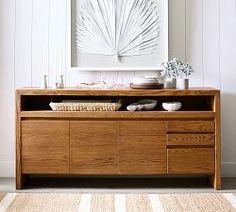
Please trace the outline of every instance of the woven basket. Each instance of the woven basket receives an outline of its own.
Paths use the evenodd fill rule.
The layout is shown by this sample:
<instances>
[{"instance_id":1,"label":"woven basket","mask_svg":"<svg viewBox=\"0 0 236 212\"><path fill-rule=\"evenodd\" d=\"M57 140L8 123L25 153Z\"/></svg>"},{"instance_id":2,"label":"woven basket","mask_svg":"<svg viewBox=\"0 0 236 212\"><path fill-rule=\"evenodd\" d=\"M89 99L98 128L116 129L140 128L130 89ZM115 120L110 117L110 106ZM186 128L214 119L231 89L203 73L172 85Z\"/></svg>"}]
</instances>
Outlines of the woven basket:
<instances>
[{"instance_id":1,"label":"woven basket","mask_svg":"<svg viewBox=\"0 0 236 212\"><path fill-rule=\"evenodd\" d=\"M117 111L122 105L121 100L117 101L119 102L103 101L93 102L95 101L89 102L91 101L83 102L85 101L79 102L81 101L73 102L64 102L58 103L52 102L49 104L53 111Z\"/></svg>"}]
</instances>

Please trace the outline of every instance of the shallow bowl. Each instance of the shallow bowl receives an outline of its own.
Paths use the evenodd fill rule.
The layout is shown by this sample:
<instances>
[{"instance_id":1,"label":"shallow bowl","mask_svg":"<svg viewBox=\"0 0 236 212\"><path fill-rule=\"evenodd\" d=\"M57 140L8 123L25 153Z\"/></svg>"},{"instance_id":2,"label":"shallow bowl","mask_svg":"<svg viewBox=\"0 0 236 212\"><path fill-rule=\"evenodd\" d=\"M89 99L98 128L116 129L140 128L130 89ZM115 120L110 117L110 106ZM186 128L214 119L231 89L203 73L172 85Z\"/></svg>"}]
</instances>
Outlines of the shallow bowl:
<instances>
[{"instance_id":1,"label":"shallow bowl","mask_svg":"<svg viewBox=\"0 0 236 212\"><path fill-rule=\"evenodd\" d=\"M161 104L163 105L162 106L165 110L170 111L177 111L177 110L181 109L182 105L182 103L180 102L165 102Z\"/></svg>"}]
</instances>

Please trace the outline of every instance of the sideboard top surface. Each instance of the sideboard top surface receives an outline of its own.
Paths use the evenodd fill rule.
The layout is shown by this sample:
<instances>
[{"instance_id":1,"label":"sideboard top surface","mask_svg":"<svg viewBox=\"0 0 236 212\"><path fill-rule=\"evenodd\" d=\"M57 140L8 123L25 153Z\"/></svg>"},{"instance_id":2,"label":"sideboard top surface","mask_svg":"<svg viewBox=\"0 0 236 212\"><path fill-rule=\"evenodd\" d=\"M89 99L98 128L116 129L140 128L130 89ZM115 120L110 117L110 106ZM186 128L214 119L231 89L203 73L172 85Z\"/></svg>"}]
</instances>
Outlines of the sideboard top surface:
<instances>
[{"instance_id":1,"label":"sideboard top surface","mask_svg":"<svg viewBox=\"0 0 236 212\"><path fill-rule=\"evenodd\" d=\"M22 89L17 89L16 92L19 95L71 95L92 96L171 96L192 95L216 95L220 93L220 90L212 88L193 88L184 90L172 89L134 89L126 88L128 89L85 89L75 88L55 89L51 89L29 88L20 88Z\"/></svg>"}]
</instances>

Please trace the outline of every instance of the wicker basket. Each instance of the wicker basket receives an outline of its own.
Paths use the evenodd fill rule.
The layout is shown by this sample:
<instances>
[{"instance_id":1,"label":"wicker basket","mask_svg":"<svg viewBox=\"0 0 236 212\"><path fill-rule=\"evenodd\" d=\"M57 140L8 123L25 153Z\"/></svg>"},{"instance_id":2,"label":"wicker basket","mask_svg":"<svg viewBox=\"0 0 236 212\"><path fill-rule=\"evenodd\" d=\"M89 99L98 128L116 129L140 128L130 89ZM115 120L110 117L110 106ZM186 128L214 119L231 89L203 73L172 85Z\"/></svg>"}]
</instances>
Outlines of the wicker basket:
<instances>
[{"instance_id":1,"label":"wicker basket","mask_svg":"<svg viewBox=\"0 0 236 212\"><path fill-rule=\"evenodd\" d=\"M52 102L49 104L53 111L117 111L122 105L121 100L117 101L119 102L105 101L65 101L58 103Z\"/></svg>"}]
</instances>

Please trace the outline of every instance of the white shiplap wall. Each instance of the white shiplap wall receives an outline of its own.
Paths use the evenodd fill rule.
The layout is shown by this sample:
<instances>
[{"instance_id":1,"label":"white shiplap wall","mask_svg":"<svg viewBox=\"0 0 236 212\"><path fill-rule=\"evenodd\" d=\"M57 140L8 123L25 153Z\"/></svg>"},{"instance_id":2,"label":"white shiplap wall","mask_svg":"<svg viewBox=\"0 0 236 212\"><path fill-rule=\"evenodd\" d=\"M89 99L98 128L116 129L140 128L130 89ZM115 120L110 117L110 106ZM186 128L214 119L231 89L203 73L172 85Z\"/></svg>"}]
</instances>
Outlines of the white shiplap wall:
<instances>
[{"instance_id":1,"label":"white shiplap wall","mask_svg":"<svg viewBox=\"0 0 236 212\"><path fill-rule=\"evenodd\" d=\"M79 72L67 70L65 63L67 55L66 53L67 5L67 0L0 0L0 119L0 176L14 176L14 128L14 120L15 116L14 109L14 89L24 86L40 86L43 64L43 55L46 50L49 63L48 67L49 81L51 86L53 81L53 72L55 61L55 55L59 48L63 53L63 60L66 86L73 86L81 82L90 82L100 80L118 80L125 77L130 79L137 75L144 74L139 72ZM194 76L191 78L192 86L211 86L222 89L222 114L223 174L227 176L236 176L236 156L235 152L236 146L235 114L236 100L236 58L236 0L169 0L169 52L170 58L177 57L185 61L192 63L195 69ZM145 73L146 76L155 73Z\"/></svg>"}]
</instances>

